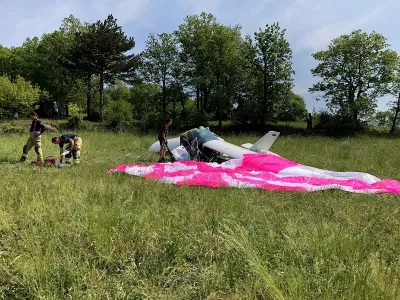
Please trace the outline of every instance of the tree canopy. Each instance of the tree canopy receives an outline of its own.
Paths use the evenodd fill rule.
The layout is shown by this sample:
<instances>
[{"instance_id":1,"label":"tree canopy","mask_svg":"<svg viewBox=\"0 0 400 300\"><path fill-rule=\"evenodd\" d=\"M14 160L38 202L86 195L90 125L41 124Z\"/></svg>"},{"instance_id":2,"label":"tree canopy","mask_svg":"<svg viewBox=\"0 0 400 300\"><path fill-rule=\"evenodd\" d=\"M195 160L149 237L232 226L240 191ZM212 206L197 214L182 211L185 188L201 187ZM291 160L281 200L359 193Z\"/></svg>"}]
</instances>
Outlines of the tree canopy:
<instances>
[{"instance_id":1,"label":"tree canopy","mask_svg":"<svg viewBox=\"0 0 400 300\"><path fill-rule=\"evenodd\" d=\"M36 102L26 101L32 105L36 105L41 114L48 115L53 101L57 102L64 116L70 115L69 107L74 107L73 113L85 112L89 120L103 120L105 113L108 124L112 124L109 114L122 118L117 124L126 124L130 117L114 112L118 109L131 109L129 113L137 124L147 122L158 127L158 121L172 116L178 124L203 125L209 121L218 121L220 129L225 119L240 124L255 124L262 132L267 122L285 121L289 122L302 119L306 112L306 105L303 96L294 94L292 52L285 30L278 23L266 24L251 35L243 37L241 25L223 25L214 15L204 12L198 15L188 15L173 32L150 33L142 53L134 53L135 40L126 34L111 14L104 20L99 20L93 23L84 22L71 15L63 19L58 30L44 34L40 37L27 37L23 45L9 48L0 45L0 75L4 86L25 81L38 91ZM393 114L392 132L395 130L400 109L399 59L397 53L390 49L384 36L376 32L367 33L359 30L334 38L325 49L312 54L318 64L311 72L319 80L308 89L325 100L332 117L344 126L359 127L374 115L379 98L388 94L394 95L388 110Z\"/></svg>"},{"instance_id":2,"label":"tree canopy","mask_svg":"<svg viewBox=\"0 0 400 300\"><path fill-rule=\"evenodd\" d=\"M312 74L322 79L308 90L313 93L320 92L327 103L328 107L355 126L359 125L361 120L371 114L374 110L376 106L376 100L387 92L387 87L392 77L393 72L397 56L396 52L387 48L386 40L382 35L375 32L369 34L358 30L347 35L342 35L334 40L328 45L328 49L317 52L311 55L320 62L317 67L311 70Z\"/></svg>"},{"instance_id":3,"label":"tree canopy","mask_svg":"<svg viewBox=\"0 0 400 300\"><path fill-rule=\"evenodd\" d=\"M96 23L89 25L87 30L76 32L76 42L74 47L71 52L72 68L79 71L88 82L88 89L90 93L92 75L97 75L99 79L98 83L99 89L99 110L100 120L103 121L103 108L104 104L103 93L105 83L115 84L115 78L128 81L133 77L133 72L137 62L134 54L125 54L135 46L134 38L128 38L124 33L121 26L118 26L117 21L111 14L103 21L97 21ZM88 100L88 109L89 115L91 108L90 101Z\"/></svg>"},{"instance_id":4,"label":"tree canopy","mask_svg":"<svg viewBox=\"0 0 400 300\"><path fill-rule=\"evenodd\" d=\"M34 107L38 100L40 91L38 87L32 86L29 82L25 81L22 77L18 76L16 78L13 82L6 76L0 76L0 108L1 112L6 114L11 117L16 112L28 114L27 113Z\"/></svg>"}]
</instances>

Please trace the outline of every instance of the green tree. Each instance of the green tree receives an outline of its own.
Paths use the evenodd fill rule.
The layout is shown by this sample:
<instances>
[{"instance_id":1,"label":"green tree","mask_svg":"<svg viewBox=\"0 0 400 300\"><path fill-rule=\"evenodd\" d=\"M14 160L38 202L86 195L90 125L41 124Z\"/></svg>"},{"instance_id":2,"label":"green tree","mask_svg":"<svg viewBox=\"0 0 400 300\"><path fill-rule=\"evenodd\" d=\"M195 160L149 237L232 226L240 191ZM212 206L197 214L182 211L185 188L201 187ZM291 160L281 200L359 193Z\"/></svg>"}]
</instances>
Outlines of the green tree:
<instances>
[{"instance_id":1,"label":"green tree","mask_svg":"<svg viewBox=\"0 0 400 300\"><path fill-rule=\"evenodd\" d=\"M89 120L93 119L93 100L95 91L94 74L96 73L94 65L94 54L91 47L92 41L93 36L88 33L86 29L82 31L78 30L75 34L75 42L73 46L70 50L68 54L68 59L66 63L65 67L78 77L83 82L86 87L86 112Z\"/></svg>"},{"instance_id":2,"label":"green tree","mask_svg":"<svg viewBox=\"0 0 400 300\"><path fill-rule=\"evenodd\" d=\"M182 86L178 83L172 83L166 90L166 95L170 106L169 110L172 111L171 115L174 119L178 117L178 107L176 106L180 105L181 109L180 112L180 116L183 120L186 116L186 104L189 99L190 99L189 95L185 92ZM174 123L176 123L175 120Z\"/></svg>"},{"instance_id":3,"label":"green tree","mask_svg":"<svg viewBox=\"0 0 400 300\"><path fill-rule=\"evenodd\" d=\"M12 81L16 75L20 75L34 84L40 86L41 89L48 92L49 97L41 97L40 105L40 109L43 114L46 110L46 106L51 107L47 101L41 101L47 98L48 102L57 101L60 107L65 107L68 113L68 106L66 105L70 98L71 93L76 94L77 90L76 81L64 66L67 56L69 50L72 46L75 36L73 32L78 28L83 26L78 19L71 16L62 21L61 29L44 35L40 39L36 37L32 38L27 38L21 47L15 47L10 50L10 59L8 63L12 72L7 72Z\"/></svg>"},{"instance_id":4,"label":"green tree","mask_svg":"<svg viewBox=\"0 0 400 300\"><path fill-rule=\"evenodd\" d=\"M175 81L173 76L176 65L178 61L177 39L171 34L163 33L156 36L154 34L150 34L146 43L146 49L140 54L141 62L140 71L146 82L154 83L161 87L162 91L162 105L163 113L166 114L167 103L166 101L167 97L166 88Z\"/></svg>"},{"instance_id":5,"label":"green tree","mask_svg":"<svg viewBox=\"0 0 400 300\"><path fill-rule=\"evenodd\" d=\"M288 122L287 123L288 126L291 121L296 121L304 119L304 118L307 113L306 105L305 101L303 97L290 91L288 95L281 101L278 107L277 116L279 120Z\"/></svg>"},{"instance_id":6,"label":"green tree","mask_svg":"<svg viewBox=\"0 0 400 300\"><path fill-rule=\"evenodd\" d=\"M67 36L61 31L55 31L49 34L44 34L37 48L37 59L41 67L36 70L36 76L40 78L37 83L44 89L48 91L52 99L58 103L59 107L63 107L65 110L65 116L69 115L68 107L69 97L76 87L76 79L68 69L64 67L67 58L68 52L71 48L73 43L72 36Z\"/></svg>"},{"instance_id":7,"label":"green tree","mask_svg":"<svg viewBox=\"0 0 400 300\"><path fill-rule=\"evenodd\" d=\"M210 41L213 29L217 24L216 18L211 14L207 14L203 12L199 15L186 16L184 24L183 22L174 33L178 39L181 48L180 57L183 67L183 74L186 86L190 88L195 93L196 103L197 110L203 111L207 107L210 94L210 65L211 65L209 49L208 45Z\"/></svg>"},{"instance_id":8,"label":"green tree","mask_svg":"<svg viewBox=\"0 0 400 300\"><path fill-rule=\"evenodd\" d=\"M87 85L87 109L89 117L92 113L91 100L92 75L98 76L99 105L99 113L100 121L103 121L104 91L104 83L114 84L115 80L118 79L126 81L133 80L134 75L134 71L137 65L137 57L133 54L125 54L134 47L135 43L132 37L128 38L124 33L121 26L118 26L117 21L111 14L103 22L99 21L93 24L88 25L87 30L76 32L76 42L70 54L71 68L80 75Z\"/></svg>"},{"instance_id":9,"label":"green tree","mask_svg":"<svg viewBox=\"0 0 400 300\"><path fill-rule=\"evenodd\" d=\"M186 85L190 88L196 99L196 106L199 111L210 114L215 115L219 122L220 128L223 119L232 111L238 92L239 65L240 55L240 47L242 40L239 26L225 26L217 22L216 18L211 14L202 13L201 15L196 15L185 17L185 23L180 25L175 34L180 42L181 50L180 56Z\"/></svg>"},{"instance_id":10,"label":"green tree","mask_svg":"<svg viewBox=\"0 0 400 300\"><path fill-rule=\"evenodd\" d=\"M11 81L15 81L17 76L22 74L22 70L21 68L23 63L21 58L18 54L18 48L14 48L16 47L10 49L6 47L4 47L0 45L0 76L7 76L9 77Z\"/></svg>"},{"instance_id":11,"label":"green tree","mask_svg":"<svg viewBox=\"0 0 400 300\"><path fill-rule=\"evenodd\" d=\"M0 45L0 76L9 75L12 70L11 66L10 65L11 56L12 56L10 49L7 48Z\"/></svg>"},{"instance_id":12,"label":"green tree","mask_svg":"<svg viewBox=\"0 0 400 300\"><path fill-rule=\"evenodd\" d=\"M131 91L129 87L122 81L118 80L116 80L114 85L111 85L105 89L105 97L111 100L112 101L116 101L120 100L129 101L129 100L131 96Z\"/></svg>"},{"instance_id":13,"label":"green tree","mask_svg":"<svg viewBox=\"0 0 400 300\"><path fill-rule=\"evenodd\" d=\"M391 122L391 126L390 133L394 133L399 122L400 104L400 58L398 55L397 58L394 70L393 79L391 84L389 88L389 93L392 95L397 99L388 103L391 108L392 114Z\"/></svg>"},{"instance_id":14,"label":"green tree","mask_svg":"<svg viewBox=\"0 0 400 300\"><path fill-rule=\"evenodd\" d=\"M381 35L375 32L369 34L365 33L360 30L357 30L348 35L343 35L334 39L328 46L328 50L319 51L311 55L319 62L317 67L311 70L312 74L321 78L321 81L313 85L309 90L312 93L320 92L325 99L329 108L343 118L350 120L350 124L355 127L360 126L360 120L371 114L376 106L376 99L386 93L386 89L391 77L396 59L397 55L394 51L387 49L386 39Z\"/></svg>"},{"instance_id":15,"label":"green tree","mask_svg":"<svg viewBox=\"0 0 400 300\"><path fill-rule=\"evenodd\" d=\"M237 83L237 78L239 69L238 64L240 57L239 46L242 41L239 25L232 27L215 24L212 31L208 46L210 65L210 78L211 82L210 87L211 97L209 106L209 110L215 111L219 124L219 129L222 130L222 120L223 116L228 114L232 110Z\"/></svg>"},{"instance_id":16,"label":"green tree","mask_svg":"<svg viewBox=\"0 0 400 300\"><path fill-rule=\"evenodd\" d=\"M118 100L116 101L112 101L108 102L105 106L105 110L104 114L105 120L106 125L113 129L120 130L124 129L124 128L132 126L133 121L132 110L132 106L129 102L122 100Z\"/></svg>"},{"instance_id":17,"label":"green tree","mask_svg":"<svg viewBox=\"0 0 400 300\"><path fill-rule=\"evenodd\" d=\"M377 111L374 116L374 120L378 126L391 126L391 122L393 118L393 112L389 110L385 111Z\"/></svg>"},{"instance_id":18,"label":"green tree","mask_svg":"<svg viewBox=\"0 0 400 300\"><path fill-rule=\"evenodd\" d=\"M25 79L31 82L40 86L41 78L39 71L40 71L40 62L38 56L38 51L37 51L40 41L39 37L34 37L32 38L27 38L24 42L22 46L11 49L13 53L18 59L16 58L17 64L13 66L19 69L16 73L21 76Z\"/></svg>"},{"instance_id":19,"label":"green tree","mask_svg":"<svg viewBox=\"0 0 400 300\"><path fill-rule=\"evenodd\" d=\"M15 82L11 82L7 76L0 76L0 107L2 111L10 115L15 112L26 113L30 110L36 108L35 104L38 100L40 91L38 87L34 87L27 81L26 81L21 77L17 75Z\"/></svg>"},{"instance_id":20,"label":"green tree","mask_svg":"<svg viewBox=\"0 0 400 300\"><path fill-rule=\"evenodd\" d=\"M275 108L284 97L288 94L292 87L292 74L294 74L291 60L292 56L292 52L289 44L285 37L285 29L281 30L278 23L266 26L263 31L260 27L259 31L254 33L254 43L249 36L246 41L253 47L253 66L259 80L256 84L256 94L260 109L260 115L261 129L263 132L266 119L273 116Z\"/></svg>"},{"instance_id":21,"label":"green tree","mask_svg":"<svg viewBox=\"0 0 400 300\"><path fill-rule=\"evenodd\" d=\"M75 34L78 32L86 31L88 27L90 24L86 22L83 23L77 18L71 14L67 17L62 20L62 23L59 29L59 31L63 33L64 35L70 39L74 39L75 38Z\"/></svg>"},{"instance_id":22,"label":"green tree","mask_svg":"<svg viewBox=\"0 0 400 300\"><path fill-rule=\"evenodd\" d=\"M90 63L91 55L90 45L91 41L87 36L82 37L82 33L88 32L90 23L85 22L83 23L77 18L72 15L63 19L62 25L60 26L59 31L63 33L72 43L64 61L63 66L71 75L74 79L75 87L69 96L70 101L77 104L82 108L86 106L86 112L90 120L92 117L92 100L95 99L96 89L98 80L93 76L95 72ZM86 104L84 106L83 95L86 97ZM77 48L78 44L82 47Z\"/></svg>"},{"instance_id":23,"label":"green tree","mask_svg":"<svg viewBox=\"0 0 400 300\"><path fill-rule=\"evenodd\" d=\"M240 58L237 65L238 70L236 80L236 85L234 97L234 103L236 107L235 118L243 124L247 123L251 120L256 121L258 106L258 102L256 99L258 96L258 87L257 83L259 80L259 76L254 64L255 56L252 43L249 41L251 37L246 37L247 41L242 41L239 46Z\"/></svg>"},{"instance_id":24,"label":"green tree","mask_svg":"<svg viewBox=\"0 0 400 300\"><path fill-rule=\"evenodd\" d=\"M130 102L133 106L133 113L134 119L139 120L146 119L146 116L151 114L152 116L158 112L158 102L157 100L161 94L162 91L158 85L148 83L146 84L141 84L136 86L131 89L131 93Z\"/></svg>"}]
</instances>

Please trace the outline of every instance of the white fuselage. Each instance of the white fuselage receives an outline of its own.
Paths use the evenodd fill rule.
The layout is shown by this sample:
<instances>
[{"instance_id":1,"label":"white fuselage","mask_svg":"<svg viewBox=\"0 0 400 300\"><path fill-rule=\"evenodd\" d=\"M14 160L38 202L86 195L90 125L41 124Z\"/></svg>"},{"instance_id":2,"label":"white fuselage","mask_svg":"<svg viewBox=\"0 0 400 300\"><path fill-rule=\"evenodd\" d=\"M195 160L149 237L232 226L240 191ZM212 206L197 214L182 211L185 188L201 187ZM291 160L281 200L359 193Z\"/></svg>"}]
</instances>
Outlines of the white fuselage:
<instances>
[{"instance_id":1,"label":"white fuselage","mask_svg":"<svg viewBox=\"0 0 400 300\"><path fill-rule=\"evenodd\" d=\"M225 141L221 138L217 136L217 139L210 140L204 143L202 146L213 150L233 158L239 158L243 156L243 154L272 153L269 149L279 135L279 132L274 131L270 131L258 141L254 144L244 144L241 146L234 145ZM175 137L177 138L168 139L168 146L171 151L180 146L180 137ZM160 152L160 145L159 140L150 146L149 150L153 152Z\"/></svg>"},{"instance_id":2,"label":"white fuselage","mask_svg":"<svg viewBox=\"0 0 400 300\"><path fill-rule=\"evenodd\" d=\"M224 154L228 155L229 157L236 158L240 158L243 154L252 153L254 154L258 152L255 152L236 145L227 142L221 139L217 140L212 140L207 142L203 144L203 146ZM168 140L168 146L171 151L176 148L180 146L180 138L176 137ZM160 144L158 140L157 142L153 143L149 149L150 151L155 152L160 152Z\"/></svg>"}]
</instances>

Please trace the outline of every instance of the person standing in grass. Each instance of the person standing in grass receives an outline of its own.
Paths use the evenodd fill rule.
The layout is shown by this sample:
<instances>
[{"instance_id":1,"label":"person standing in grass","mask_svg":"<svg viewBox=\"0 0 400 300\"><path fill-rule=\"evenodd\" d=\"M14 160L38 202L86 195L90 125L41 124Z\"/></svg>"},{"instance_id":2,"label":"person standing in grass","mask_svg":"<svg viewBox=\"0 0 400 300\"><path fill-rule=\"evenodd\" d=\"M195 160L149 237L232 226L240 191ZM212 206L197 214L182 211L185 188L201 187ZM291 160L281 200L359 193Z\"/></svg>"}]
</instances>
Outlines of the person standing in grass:
<instances>
[{"instance_id":1,"label":"person standing in grass","mask_svg":"<svg viewBox=\"0 0 400 300\"><path fill-rule=\"evenodd\" d=\"M312 129L312 117L311 113L309 113L306 118L307 125L307 129L310 130Z\"/></svg>"},{"instance_id":2,"label":"person standing in grass","mask_svg":"<svg viewBox=\"0 0 400 300\"><path fill-rule=\"evenodd\" d=\"M37 158L36 165L39 166L43 165L43 158L41 146L41 136L43 132L45 132L46 128L44 123L39 119L38 120L38 116L36 112L29 113L32 120L32 122L30 128L30 134L26 143L23 148L23 153L20 159L21 162L25 162L28 153L31 149L33 146L37 154Z\"/></svg>"},{"instance_id":3,"label":"person standing in grass","mask_svg":"<svg viewBox=\"0 0 400 300\"><path fill-rule=\"evenodd\" d=\"M165 154L167 150L168 141L167 139L168 133L168 129L169 127L172 123L172 119L167 119L164 125L162 126L158 136L158 138L160 145L160 158L158 162L165 162Z\"/></svg>"},{"instance_id":4,"label":"person standing in grass","mask_svg":"<svg viewBox=\"0 0 400 300\"><path fill-rule=\"evenodd\" d=\"M82 143L82 139L78 136L75 134L68 133L62 135L58 137L53 137L52 139L52 143L54 144L58 144L60 148L60 155L64 152L63 148L65 144L67 144L66 151L68 151L69 152L65 155L66 159L65 163L69 164L70 163L70 159L72 156L75 164L79 164L80 162L80 154Z\"/></svg>"},{"instance_id":5,"label":"person standing in grass","mask_svg":"<svg viewBox=\"0 0 400 300\"><path fill-rule=\"evenodd\" d=\"M53 103L53 119L58 119L59 113L58 106L55 100Z\"/></svg>"}]
</instances>

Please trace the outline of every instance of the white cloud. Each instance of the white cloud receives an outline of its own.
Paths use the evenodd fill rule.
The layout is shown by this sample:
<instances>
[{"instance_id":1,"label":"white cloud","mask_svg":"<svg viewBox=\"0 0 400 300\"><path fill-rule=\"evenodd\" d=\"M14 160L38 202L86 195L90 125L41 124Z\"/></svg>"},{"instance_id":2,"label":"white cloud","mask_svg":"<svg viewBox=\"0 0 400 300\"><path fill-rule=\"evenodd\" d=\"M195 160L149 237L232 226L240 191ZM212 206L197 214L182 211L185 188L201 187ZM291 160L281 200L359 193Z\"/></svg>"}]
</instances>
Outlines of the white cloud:
<instances>
[{"instance_id":1,"label":"white cloud","mask_svg":"<svg viewBox=\"0 0 400 300\"><path fill-rule=\"evenodd\" d=\"M41 36L45 33L49 33L59 28L63 19L71 14L79 18L83 21L92 22L105 19L110 13L117 19L119 25L124 25L132 21L136 21L140 19L146 20L143 15L151 0L97 0L92 2L88 2L79 0L62 0L34 3L15 0L15 3L9 2L0 6L0 10L2 17L0 20L0 36L2 39L2 45L8 47L21 45L27 37Z\"/></svg>"},{"instance_id":2,"label":"white cloud","mask_svg":"<svg viewBox=\"0 0 400 300\"><path fill-rule=\"evenodd\" d=\"M325 0L316 1L310 0L291 0L280 3L276 2L272 3L261 10L250 19L241 20L241 24L249 31L253 32L259 28L271 23L276 22L280 23L281 28L286 29L286 36L290 43L293 51L298 53L303 51L312 52L326 47L333 38L360 28L365 31L371 31L382 26L389 15L400 8L399 3L395 0L386 0L381 2L377 2L373 0L361 0L357 1L339 0L335 1Z\"/></svg>"},{"instance_id":3,"label":"white cloud","mask_svg":"<svg viewBox=\"0 0 400 300\"><path fill-rule=\"evenodd\" d=\"M222 4L223 0L201 0L203 1L195 0L180 0L182 1L178 1L174 4L178 7L182 7L184 12L185 13L189 15L200 14L204 11L204 12L213 14L215 16L217 15Z\"/></svg>"},{"instance_id":4,"label":"white cloud","mask_svg":"<svg viewBox=\"0 0 400 300\"><path fill-rule=\"evenodd\" d=\"M375 20L383 15L384 11L383 7L376 7L366 15L351 20L343 21L339 21L325 25L321 25L321 27L313 29L311 32L303 36L299 41L297 45L297 50L301 50L305 49L310 50L314 52L324 48L331 42L331 40L343 34L348 34L352 31L360 28L368 24L370 24Z\"/></svg>"},{"instance_id":5,"label":"white cloud","mask_svg":"<svg viewBox=\"0 0 400 300\"><path fill-rule=\"evenodd\" d=\"M100 19L105 19L109 14L113 14L113 15L117 20L119 25L123 25L129 22L137 20L145 15L143 14L147 7L149 6L150 2L149 0L96 0L91 2L95 12L91 14L97 16L101 15ZM96 18L99 19L99 17Z\"/></svg>"},{"instance_id":6,"label":"white cloud","mask_svg":"<svg viewBox=\"0 0 400 300\"><path fill-rule=\"evenodd\" d=\"M255 8L251 14L250 13L250 17L251 17L269 7L275 0L261 0L258 5L253 6L255 7Z\"/></svg>"},{"instance_id":7,"label":"white cloud","mask_svg":"<svg viewBox=\"0 0 400 300\"><path fill-rule=\"evenodd\" d=\"M76 5L75 0L71 0L67 1L56 1L52 3L44 4L40 6L37 5L31 8L36 10L33 15L28 6L25 11L21 10L10 10L13 8L9 6L6 17L2 21L3 32L0 31L0 35L4 36L3 41L3 46L14 46L22 44L27 37L41 36L42 34L51 32L57 29L61 24L62 19L68 16L72 12L72 8ZM6 36L5 31L9 33ZM23 19L19 21L18 19Z\"/></svg>"},{"instance_id":8,"label":"white cloud","mask_svg":"<svg viewBox=\"0 0 400 300\"><path fill-rule=\"evenodd\" d=\"M295 18L299 16L299 12L304 6L307 2L307 0L295 0L289 7L285 9L283 13L282 12L283 19L289 22L293 20L295 20Z\"/></svg>"}]
</instances>

